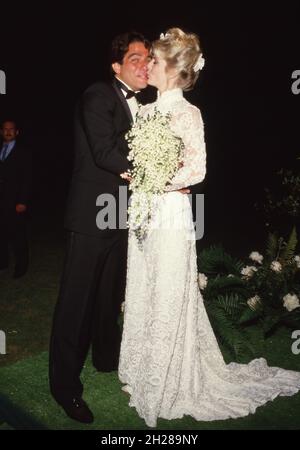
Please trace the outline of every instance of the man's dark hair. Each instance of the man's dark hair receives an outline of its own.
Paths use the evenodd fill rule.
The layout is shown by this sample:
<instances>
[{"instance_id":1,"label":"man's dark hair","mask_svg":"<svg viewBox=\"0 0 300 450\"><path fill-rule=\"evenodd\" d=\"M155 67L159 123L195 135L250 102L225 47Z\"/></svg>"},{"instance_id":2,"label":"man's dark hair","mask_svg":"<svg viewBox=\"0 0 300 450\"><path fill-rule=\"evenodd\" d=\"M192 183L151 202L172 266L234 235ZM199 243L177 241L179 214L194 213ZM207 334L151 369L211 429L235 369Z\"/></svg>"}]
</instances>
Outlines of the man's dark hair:
<instances>
[{"instance_id":1,"label":"man's dark hair","mask_svg":"<svg viewBox=\"0 0 300 450\"><path fill-rule=\"evenodd\" d=\"M130 31L132 32L127 32L119 35L114 38L112 42L111 51L111 64L116 63L122 64L124 56L127 52L130 44L134 42L142 42L147 49L150 49L151 44L142 34L134 31Z\"/></svg>"}]
</instances>

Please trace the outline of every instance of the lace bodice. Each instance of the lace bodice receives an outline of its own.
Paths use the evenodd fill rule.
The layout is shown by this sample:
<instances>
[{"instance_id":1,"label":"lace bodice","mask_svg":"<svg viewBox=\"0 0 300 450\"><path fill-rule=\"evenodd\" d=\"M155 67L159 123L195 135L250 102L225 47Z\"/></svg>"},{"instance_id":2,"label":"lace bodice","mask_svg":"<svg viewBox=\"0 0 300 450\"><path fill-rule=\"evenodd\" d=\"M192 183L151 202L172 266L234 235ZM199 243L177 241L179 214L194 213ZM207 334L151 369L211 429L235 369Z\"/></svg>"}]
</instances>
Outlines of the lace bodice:
<instances>
[{"instance_id":1,"label":"lace bodice","mask_svg":"<svg viewBox=\"0 0 300 450\"><path fill-rule=\"evenodd\" d=\"M167 186L166 190L171 191L179 189L199 183L204 179L206 171L206 150L204 136L204 127L201 114L199 109L188 102L183 96L182 90L179 87L159 94L157 100L153 103L141 107L140 114L145 116L153 114L155 107L163 114L170 112L172 116L171 123L171 127L175 134L182 139L185 146L184 150L183 167L178 170L170 185Z\"/></svg>"}]
</instances>

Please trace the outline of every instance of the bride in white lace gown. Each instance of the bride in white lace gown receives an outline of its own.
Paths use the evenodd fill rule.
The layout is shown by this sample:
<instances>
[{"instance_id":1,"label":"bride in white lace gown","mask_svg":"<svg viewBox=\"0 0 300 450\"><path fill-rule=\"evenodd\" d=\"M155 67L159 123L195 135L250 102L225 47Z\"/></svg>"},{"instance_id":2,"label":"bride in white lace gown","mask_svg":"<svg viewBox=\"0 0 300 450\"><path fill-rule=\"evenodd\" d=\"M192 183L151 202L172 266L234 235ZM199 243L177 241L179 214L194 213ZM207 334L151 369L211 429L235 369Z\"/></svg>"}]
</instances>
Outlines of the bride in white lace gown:
<instances>
[{"instance_id":1,"label":"bride in white lace gown","mask_svg":"<svg viewBox=\"0 0 300 450\"><path fill-rule=\"evenodd\" d=\"M130 406L134 407L149 427L156 427L157 418L174 419L189 415L200 421L208 421L246 416L260 406L279 395L289 396L295 394L300 388L300 373L267 366L266 360L262 358L253 360L250 364L225 364L205 309L197 281L196 249L190 202L188 196L176 191L204 180L206 169L206 156L203 125L200 111L183 98L182 90L193 86L203 65L198 38L193 34L187 34L178 29L171 29L153 44L154 58L149 65L149 84L156 86L159 91L157 101L142 108L141 115L153 114L155 106L162 113L170 112L172 116L171 126L177 136L181 137L185 145L183 167L179 169L167 191L156 200L155 217L162 224L160 229L150 229L141 250L137 244L135 233L130 229L127 282L123 333L119 369L119 377L125 391L130 394Z\"/></svg>"}]
</instances>

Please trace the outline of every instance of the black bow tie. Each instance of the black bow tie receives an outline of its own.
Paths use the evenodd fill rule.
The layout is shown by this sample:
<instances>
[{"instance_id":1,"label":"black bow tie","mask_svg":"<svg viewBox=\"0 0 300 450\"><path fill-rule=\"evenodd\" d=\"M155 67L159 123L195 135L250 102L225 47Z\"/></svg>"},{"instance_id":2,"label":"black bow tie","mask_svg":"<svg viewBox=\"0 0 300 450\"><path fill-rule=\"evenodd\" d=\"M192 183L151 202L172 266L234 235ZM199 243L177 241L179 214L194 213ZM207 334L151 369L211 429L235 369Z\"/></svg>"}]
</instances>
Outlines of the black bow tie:
<instances>
[{"instance_id":1,"label":"black bow tie","mask_svg":"<svg viewBox=\"0 0 300 450\"><path fill-rule=\"evenodd\" d=\"M126 94L126 99L129 99L133 97L136 97L136 93L134 91L130 90L128 90Z\"/></svg>"},{"instance_id":2,"label":"black bow tie","mask_svg":"<svg viewBox=\"0 0 300 450\"><path fill-rule=\"evenodd\" d=\"M121 89L126 92L126 96L125 97L127 100L131 98L136 96L137 92L136 94L133 90L130 90L126 85L116 78L115 78L117 86Z\"/></svg>"}]
</instances>

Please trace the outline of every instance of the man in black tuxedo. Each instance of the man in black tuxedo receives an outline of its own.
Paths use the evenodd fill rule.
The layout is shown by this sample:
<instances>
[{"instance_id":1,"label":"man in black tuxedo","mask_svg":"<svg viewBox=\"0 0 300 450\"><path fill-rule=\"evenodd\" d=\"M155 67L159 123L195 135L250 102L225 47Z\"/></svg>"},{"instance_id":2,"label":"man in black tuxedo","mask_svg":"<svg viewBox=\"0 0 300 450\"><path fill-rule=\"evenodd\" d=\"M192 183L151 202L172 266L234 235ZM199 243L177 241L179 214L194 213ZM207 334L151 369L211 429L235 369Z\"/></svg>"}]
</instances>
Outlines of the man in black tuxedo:
<instances>
[{"instance_id":1,"label":"man in black tuxedo","mask_svg":"<svg viewBox=\"0 0 300 450\"><path fill-rule=\"evenodd\" d=\"M3 140L0 150L0 270L7 269L9 261L9 251L8 244L11 243L15 258L15 263L14 278L18 278L24 275L28 268L28 246L26 228L26 214L31 186L32 180L32 161L30 152L21 145L17 140L19 131L15 122L10 120L5 120L1 126L1 133Z\"/></svg>"},{"instance_id":2,"label":"man in black tuxedo","mask_svg":"<svg viewBox=\"0 0 300 450\"><path fill-rule=\"evenodd\" d=\"M55 311L50 348L49 378L52 395L70 417L81 422L90 423L94 416L82 398L83 387L79 377L90 346L92 344L92 360L96 370L106 372L117 370L121 338L120 330L117 322L125 292L127 249L127 229L101 229L96 221L101 197L111 193L118 206L119 187L127 183L123 176L128 169L128 148L125 137L139 107L134 94L147 86L147 65L149 58L149 44L141 34L133 32L117 36L112 43L111 65L115 76L111 83L99 82L89 87L80 98L75 112L75 160L65 220L68 236L67 252L58 301Z\"/></svg>"}]
</instances>

